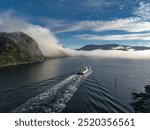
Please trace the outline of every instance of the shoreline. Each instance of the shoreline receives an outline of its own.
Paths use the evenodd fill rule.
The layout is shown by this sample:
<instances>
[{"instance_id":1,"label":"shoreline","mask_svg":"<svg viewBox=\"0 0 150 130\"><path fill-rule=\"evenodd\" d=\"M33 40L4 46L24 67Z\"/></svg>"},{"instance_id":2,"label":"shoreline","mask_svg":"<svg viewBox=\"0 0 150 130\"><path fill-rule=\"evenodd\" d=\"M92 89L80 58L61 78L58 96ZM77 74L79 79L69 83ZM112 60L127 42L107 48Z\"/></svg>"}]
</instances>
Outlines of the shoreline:
<instances>
[{"instance_id":1,"label":"shoreline","mask_svg":"<svg viewBox=\"0 0 150 130\"><path fill-rule=\"evenodd\" d=\"M34 62L25 62L13 64L9 63L11 64L8 64L0 65L0 70L2 68L14 66L22 65L33 64L45 62L47 60L42 60L44 61Z\"/></svg>"},{"instance_id":2,"label":"shoreline","mask_svg":"<svg viewBox=\"0 0 150 130\"><path fill-rule=\"evenodd\" d=\"M34 64L38 63L42 63L48 60L54 59L67 58L71 56L65 56L63 57L45 57L45 59L41 61L35 62L25 62L12 64L12 63L0 65L0 70L2 68L14 66L23 65Z\"/></svg>"},{"instance_id":3,"label":"shoreline","mask_svg":"<svg viewBox=\"0 0 150 130\"><path fill-rule=\"evenodd\" d=\"M5 64L5 65L0 65L0 70L1 68L6 68L6 67L14 67L14 66L19 66L19 65L36 64L36 63L42 63L42 62L35 62L35 63ZM44 61L43 61L44 62Z\"/></svg>"}]
</instances>

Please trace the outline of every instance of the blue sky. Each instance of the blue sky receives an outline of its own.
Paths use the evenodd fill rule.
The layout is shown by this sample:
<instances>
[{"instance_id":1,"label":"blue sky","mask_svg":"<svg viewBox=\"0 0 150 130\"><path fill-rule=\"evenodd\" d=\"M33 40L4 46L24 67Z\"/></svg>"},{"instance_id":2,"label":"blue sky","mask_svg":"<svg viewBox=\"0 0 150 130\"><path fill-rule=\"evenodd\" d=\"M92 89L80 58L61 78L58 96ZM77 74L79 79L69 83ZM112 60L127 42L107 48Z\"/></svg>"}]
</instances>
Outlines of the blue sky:
<instances>
[{"instance_id":1,"label":"blue sky","mask_svg":"<svg viewBox=\"0 0 150 130\"><path fill-rule=\"evenodd\" d=\"M150 46L150 0L0 0L0 11L1 13L9 11L12 11L15 16L22 18L31 23L45 27L51 30L58 39L64 46L74 48L78 48L84 45L91 44L113 44L138 45Z\"/></svg>"}]
</instances>

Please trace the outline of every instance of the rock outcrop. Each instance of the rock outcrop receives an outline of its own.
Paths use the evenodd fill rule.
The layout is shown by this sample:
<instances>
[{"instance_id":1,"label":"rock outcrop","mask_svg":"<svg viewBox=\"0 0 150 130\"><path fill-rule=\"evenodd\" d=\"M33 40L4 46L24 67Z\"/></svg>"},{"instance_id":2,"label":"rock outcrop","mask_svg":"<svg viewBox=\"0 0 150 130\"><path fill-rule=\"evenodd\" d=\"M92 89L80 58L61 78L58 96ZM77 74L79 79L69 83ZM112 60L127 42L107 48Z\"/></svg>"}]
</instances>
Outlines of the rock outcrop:
<instances>
[{"instance_id":1,"label":"rock outcrop","mask_svg":"<svg viewBox=\"0 0 150 130\"><path fill-rule=\"evenodd\" d=\"M37 42L29 36L27 34L20 32L7 33L1 32L0 35L0 66L12 65L21 64L32 63L41 62L45 60L45 58L42 53L38 46Z\"/></svg>"}]
</instances>

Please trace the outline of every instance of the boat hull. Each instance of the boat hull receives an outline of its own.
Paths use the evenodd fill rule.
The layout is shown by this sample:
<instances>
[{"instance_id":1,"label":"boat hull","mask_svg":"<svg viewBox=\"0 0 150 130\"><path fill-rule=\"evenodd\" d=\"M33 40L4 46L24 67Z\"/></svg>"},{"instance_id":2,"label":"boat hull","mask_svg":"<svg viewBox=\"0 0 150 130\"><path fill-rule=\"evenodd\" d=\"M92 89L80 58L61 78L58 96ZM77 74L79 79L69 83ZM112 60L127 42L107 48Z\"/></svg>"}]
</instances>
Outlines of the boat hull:
<instances>
[{"instance_id":1,"label":"boat hull","mask_svg":"<svg viewBox=\"0 0 150 130\"><path fill-rule=\"evenodd\" d=\"M77 75L85 75L82 73L77 73Z\"/></svg>"}]
</instances>

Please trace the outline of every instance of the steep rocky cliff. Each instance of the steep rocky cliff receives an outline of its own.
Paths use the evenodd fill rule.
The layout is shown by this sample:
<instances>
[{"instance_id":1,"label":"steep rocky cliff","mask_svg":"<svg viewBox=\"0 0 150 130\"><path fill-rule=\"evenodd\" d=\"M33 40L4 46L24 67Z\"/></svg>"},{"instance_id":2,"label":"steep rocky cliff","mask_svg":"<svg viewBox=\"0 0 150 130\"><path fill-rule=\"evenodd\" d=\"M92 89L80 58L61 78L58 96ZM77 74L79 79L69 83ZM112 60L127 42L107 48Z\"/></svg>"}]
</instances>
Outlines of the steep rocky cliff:
<instances>
[{"instance_id":1,"label":"steep rocky cliff","mask_svg":"<svg viewBox=\"0 0 150 130\"><path fill-rule=\"evenodd\" d=\"M30 37L24 33L20 32L7 33L1 32L0 35L0 66L11 65L18 64L31 63L40 62L45 60L45 58L39 48L38 45L35 40L34 40Z\"/></svg>"}]
</instances>

